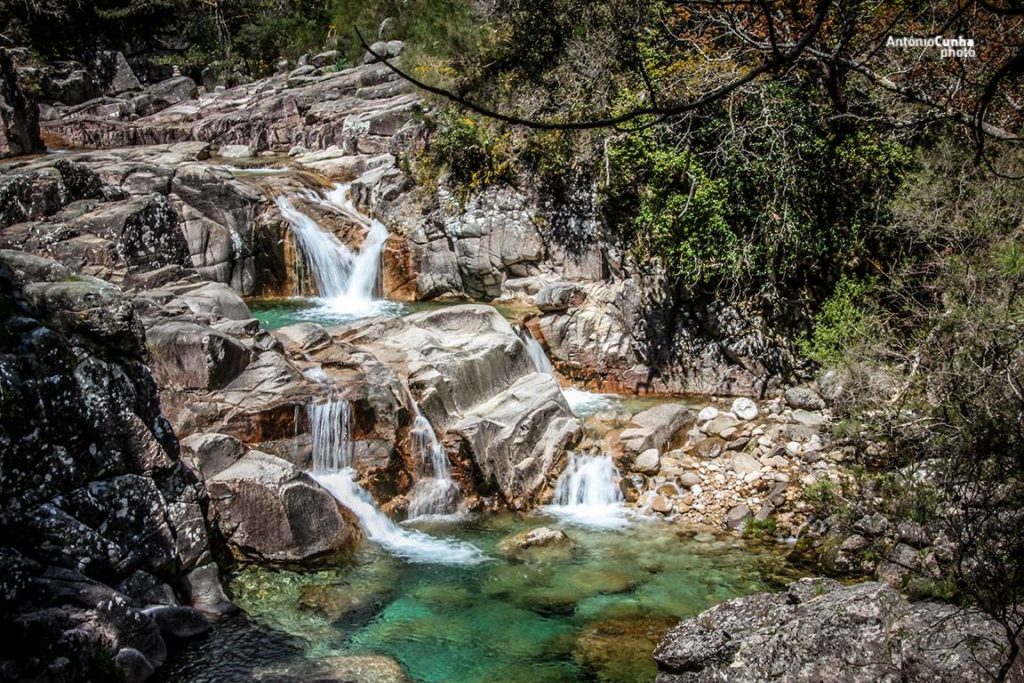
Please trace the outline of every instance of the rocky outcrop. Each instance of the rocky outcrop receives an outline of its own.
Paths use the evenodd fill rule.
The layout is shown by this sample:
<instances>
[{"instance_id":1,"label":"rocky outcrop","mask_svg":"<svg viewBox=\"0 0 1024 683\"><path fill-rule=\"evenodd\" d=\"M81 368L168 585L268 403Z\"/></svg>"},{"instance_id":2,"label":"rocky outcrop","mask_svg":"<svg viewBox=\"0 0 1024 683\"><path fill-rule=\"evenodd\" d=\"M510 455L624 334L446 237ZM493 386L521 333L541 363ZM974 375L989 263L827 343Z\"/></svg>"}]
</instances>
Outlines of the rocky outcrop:
<instances>
[{"instance_id":1,"label":"rocky outcrop","mask_svg":"<svg viewBox=\"0 0 1024 683\"><path fill-rule=\"evenodd\" d=\"M0 252L0 449L4 454L0 483L0 525L5 546L0 552L3 644L0 648L3 674L18 679L140 680L162 663L173 628L145 608L157 605L189 605L217 612L227 605L213 560L206 518L207 496L202 483L180 462L177 442L161 411L155 385L147 368L141 326L129 300L110 284L70 273L59 264L22 253ZM191 632L202 630L203 618L193 614Z\"/></svg>"},{"instance_id":2,"label":"rocky outcrop","mask_svg":"<svg viewBox=\"0 0 1024 683\"><path fill-rule=\"evenodd\" d=\"M333 66L309 67L307 72L280 75L228 89L198 94L196 83L185 77L171 78L130 96L96 98L69 106L56 106L42 126L43 134L56 145L75 148L88 147L111 148L200 140L225 145L246 145L256 153L268 150L287 151L297 146L318 150L334 147L346 154L379 154L393 149L392 139L409 121L418 97L408 93L408 86L381 64L336 71Z\"/></svg>"},{"instance_id":3,"label":"rocky outcrop","mask_svg":"<svg viewBox=\"0 0 1024 683\"><path fill-rule=\"evenodd\" d=\"M556 368L566 376L594 387L613 391L650 393L695 393L726 396L761 396L791 374L794 362L788 347L772 335L770 326L761 314L742 304L686 300L665 291L666 284L636 276L590 284L555 282L534 297L542 314L528 323L537 338L545 345Z\"/></svg>"},{"instance_id":4,"label":"rocky outcrop","mask_svg":"<svg viewBox=\"0 0 1024 683\"><path fill-rule=\"evenodd\" d=\"M280 563L294 563L337 556L351 551L360 537L357 522L333 497L306 474L287 461L269 454L249 449L239 441L222 434L195 434L181 441L185 455L206 481L212 504L212 517L233 554L240 560Z\"/></svg>"},{"instance_id":5,"label":"rocky outcrop","mask_svg":"<svg viewBox=\"0 0 1024 683\"><path fill-rule=\"evenodd\" d=\"M725 681L758 683L771 680L802 682L842 680L850 683L968 681L990 681L1008 647L1000 627L979 613L946 604L927 602L909 603L888 585L872 582L846 587L829 579L805 579L789 585L787 592L756 595L730 600L676 626L665 635L653 653L658 666L657 683L695 683ZM1024 674L1019 664L1009 680Z\"/></svg>"},{"instance_id":6,"label":"rocky outcrop","mask_svg":"<svg viewBox=\"0 0 1024 683\"><path fill-rule=\"evenodd\" d=\"M408 179L395 168L384 165L366 173L353 183L353 190L361 206L385 220L396 237L392 247L384 253L385 290L398 298L421 299L456 296L486 301L533 296L548 283L570 277L583 281L598 281L605 272L603 248L595 230L581 253L569 254L547 227L536 196L510 186L489 187L463 202L443 182L436 196L425 202L412 188Z\"/></svg>"},{"instance_id":7,"label":"rocky outcrop","mask_svg":"<svg viewBox=\"0 0 1024 683\"><path fill-rule=\"evenodd\" d=\"M534 505L557 465L564 461L566 451L579 441L581 434L580 422L572 415L555 380L547 374L533 373L520 378L507 389L469 410L465 417L450 426L449 435L454 441L454 448L462 455L471 459L482 485L476 488L482 492L496 491L510 507L522 509Z\"/></svg>"},{"instance_id":8,"label":"rocky outcrop","mask_svg":"<svg viewBox=\"0 0 1024 683\"><path fill-rule=\"evenodd\" d=\"M38 114L38 106L35 100L26 90L24 79L17 69L13 55L8 49L0 46L0 158L42 152L44 147L40 137Z\"/></svg>"},{"instance_id":9,"label":"rocky outcrop","mask_svg":"<svg viewBox=\"0 0 1024 683\"><path fill-rule=\"evenodd\" d=\"M536 372L523 342L501 315L491 307L470 305L407 316L401 319L377 320L356 324L338 335L339 340L371 352L405 380L434 429L448 445L456 469L469 490L485 495L497 495L504 504L518 509L536 502L550 479L565 462L565 450L581 438L581 425L571 412L553 377Z\"/></svg>"},{"instance_id":10,"label":"rocky outcrop","mask_svg":"<svg viewBox=\"0 0 1024 683\"><path fill-rule=\"evenodd\" d=\"M201 143L184 143L176 145L68 154L0 165L5 177L0 182L0 246L14 247L58 260L72 270L133 287L131 276L171 266L194 270L200 278L228 285L241 294L282 293L287 275L283 246L284 224L270 200L253 185L237 178L229 167L202 162L209 156L209 147Z\"/></svg>"},{"instance_id":11,"label":"rocky outcrop","mask_svg":"<svg viewBox=\"0 0 1024 683\"><path fill-rule=\"evenodd\" d=\"M652 449L659 451L669 450L682 445L685 440L685 429L693 423L694 417L692 412L679 404L665 404L639 412L630 419L634 425L618 434L625 453L637 454Z\"/></svg>"}]
</instances>

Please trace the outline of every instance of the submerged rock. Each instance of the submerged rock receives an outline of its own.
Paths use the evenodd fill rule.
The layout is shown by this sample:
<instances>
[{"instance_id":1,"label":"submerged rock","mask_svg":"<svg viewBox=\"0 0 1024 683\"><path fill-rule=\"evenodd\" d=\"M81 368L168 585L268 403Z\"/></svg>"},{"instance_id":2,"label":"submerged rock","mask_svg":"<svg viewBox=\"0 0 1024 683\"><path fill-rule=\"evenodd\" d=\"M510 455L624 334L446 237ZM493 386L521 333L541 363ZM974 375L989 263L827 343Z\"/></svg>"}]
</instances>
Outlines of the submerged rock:
<instances>
[{"instance_id":1,"label":"submerged rock","mask_svg":"<svg viewBox=\"0 0 1024 683\"><path fill-rule=\"evenodd\" d=\"M513 555L536 548L566 547L571 546L572 542L563 530L546 527L540 527L515 534L502 540L498 546L498 552L507 555Z\"/></svg>"},{"instance_id":2,"label":"submerged rock","mask_svg":"<svg viewBox=\"0 0 1024 683\"><path fill-rule=\"evenodd\" d=\"M649 656L651 650L665 632L674 623L674 619L665 617L627 617L601 621L588 625L577 639L573 652L574 659L581 667L595 675L596 680L620 683L648 683L656 673L656 666Z\"/></svg>"}]
</instances>

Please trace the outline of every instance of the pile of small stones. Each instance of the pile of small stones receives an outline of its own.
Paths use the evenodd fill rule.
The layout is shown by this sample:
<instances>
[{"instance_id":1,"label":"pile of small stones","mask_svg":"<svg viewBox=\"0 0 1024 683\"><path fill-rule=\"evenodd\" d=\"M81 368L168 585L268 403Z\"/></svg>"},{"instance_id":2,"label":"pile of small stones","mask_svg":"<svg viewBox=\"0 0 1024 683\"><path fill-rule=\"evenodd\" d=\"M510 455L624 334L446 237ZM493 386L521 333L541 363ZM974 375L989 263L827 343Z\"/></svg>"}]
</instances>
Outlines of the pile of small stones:
<instances>
[{"instance_id":1,"label":"pile of small stones","mask_svg":"<svg viewBox=\"0 0 1024 683\"><path fill-rule=\"evenodd\" d=\"M662 453L652 448L636 455L622 481L626 500L642 512L659 514L679 521L726 528L742 532L760 528L778 537L794 537L811 512L812 505L805 500L805 492L827 479L837 484L846 476L841 465L848 453L831 445L829 414L823 401L810 390L797 388L760 406L749 398L735 398L728 410L710 404L699 411L682 447Z\"/></svg>"}]
</instances>

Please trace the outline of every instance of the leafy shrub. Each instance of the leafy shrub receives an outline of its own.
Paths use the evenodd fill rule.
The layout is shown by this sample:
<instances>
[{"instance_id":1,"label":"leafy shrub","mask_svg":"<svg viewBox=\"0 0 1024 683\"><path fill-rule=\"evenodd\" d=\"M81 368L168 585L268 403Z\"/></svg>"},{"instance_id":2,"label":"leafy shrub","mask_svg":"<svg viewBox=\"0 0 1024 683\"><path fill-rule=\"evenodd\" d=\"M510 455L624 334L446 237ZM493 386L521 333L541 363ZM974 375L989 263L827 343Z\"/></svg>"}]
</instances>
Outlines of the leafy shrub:
<instances>
[{"instance_id":1,"label":"leafy shrub","mask_svg":"<svg viewBox=\"0 0 1024 683\"><path fill-rule=\"evenodd\" d=\"M870 317L866 302L876 284L871 280L857 281L844 276L836 286L831 296L825 300L815 318L813 331L809 337L804 337L797 340L798 349L808 358L824 366L830 366L839 363L852 344L862 339L870 327Z\"/></svg>"},{"instance_id":2,"label":"leafy shrub","mask_svg":"<svg viewBox=\"0 0 1024 683\"><path fill-rule=\"evenodd\" d=\"M776 537L777 533L777 523L775 517L769 517L763 520L757 520L752 517L745 519L743 535L750 538L767 539L772 539Z\"/></svg>"},{"instance_id":3,"label":"leafy shrub","mask_svg":"<svg viewBox=\"0 0 1024 683\"><path fill-rule=\"evenodd\" d=\"M464 116L448 116L438 122L431 136L428 146L420 161L437 171L446 171L458 190L465 195L502 181L511 180L511 166L510 139L493 126L480 124L477 120Z\"/></svg>"}]
</instances>

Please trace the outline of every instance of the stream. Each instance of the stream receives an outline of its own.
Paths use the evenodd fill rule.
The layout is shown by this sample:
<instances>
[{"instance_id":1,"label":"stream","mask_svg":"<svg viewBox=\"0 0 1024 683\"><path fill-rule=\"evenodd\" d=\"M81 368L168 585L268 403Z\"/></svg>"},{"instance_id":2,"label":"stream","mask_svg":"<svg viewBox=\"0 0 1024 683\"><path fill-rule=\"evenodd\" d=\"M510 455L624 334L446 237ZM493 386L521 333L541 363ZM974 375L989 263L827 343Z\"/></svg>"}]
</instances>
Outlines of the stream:
<instances>
[{"instance_id":1,"label":"stream","mask_svg":"<svg viewBox=\"0 0 1024 683\"><path fill-rule=\"evenodd\" d=\"M313 571L292 571L252 566L229 577L228 592L246 614L218 621L210 636L175 653L158 675L162 681L403 681L396 661L410 680L426 683L556 682L597 681L620 683L652 681L656 671L650 654L661 635L680 620L736 596L778 588L796 575L776 546L756 544L637 515L623 506L619 473L609 455L574 453L558 482L552 504L525 514L453 514L461 493L448 474L449 462L429 422L418 411L414 431L422 461L421 478L411 493L410 520L400 524L387 517L356 481L351 466L350 407L342 400L309 406L314 467L310 474L356 516L367 539L351 558ZM321 191L276 198L317 287L318 296L252 302L252 312L269 330L298 322L317 322L328 327L375 315L394 316L450 303L404 304L377 299L378 259L388 232L382 224L357 212L346 185ZM313 202L354 219L367 229L361 250L353 251L296 207L296 201ZM569 406L582 418L633 399L563 387ZM506 538L542 526L565 532L566 541L527 550L509 549ZM521 327L521 336L539 373L555 373L541 346ZM509 318L521 317L521 306L501 310Z\"/></svg>"}]
</instances>

